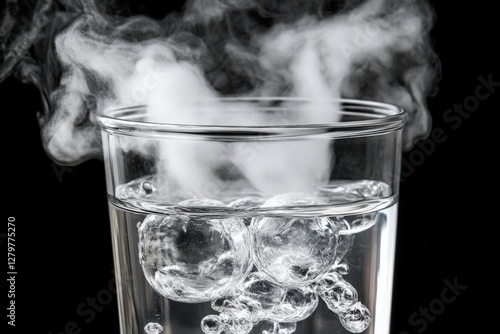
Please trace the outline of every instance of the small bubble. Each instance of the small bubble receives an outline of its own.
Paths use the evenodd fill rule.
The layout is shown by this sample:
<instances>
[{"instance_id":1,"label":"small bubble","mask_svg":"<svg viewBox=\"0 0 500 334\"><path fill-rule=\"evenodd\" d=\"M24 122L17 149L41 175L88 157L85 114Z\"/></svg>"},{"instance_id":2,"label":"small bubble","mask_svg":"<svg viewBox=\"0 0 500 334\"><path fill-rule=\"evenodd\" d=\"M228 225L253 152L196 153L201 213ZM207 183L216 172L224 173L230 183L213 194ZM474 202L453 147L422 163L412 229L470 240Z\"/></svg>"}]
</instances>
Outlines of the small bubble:
<instances>
[{"instance_id":1,"label":"small bubble","mask_svg":"<svg viewBox=\"0 0 500 334\"><path fill-rule=\"evenodd\" d=\"M278 334L290 334L295 332L297 327L297 324L294 322L289 322L285 323L280 323L279 325L279 329Z\"/></svg>"},{"instance_id":2,"label":"small bubble","mask_svg":"<svg viewBox=\"0 0 500 334\"><path fill-rule=\"evenodd\" d=\"M346 264L342 263L337 265L336 264L333 268L332 266L332 271L334 271L341 275L347 275L349 272L349 266Z\"/></svg>"},{"instance_id":3,"label":"small bubble","mask_svg":"<svg viewBox=\"0 0 500 334\"><path fill-rule=\"evenodd\" d=\"M336 313L344 312L346 310L352 307L358 300L358 294L355 288L349 283L342 278L342 276L335 272L330 272L322 277L319 281L316 290L320 296L325 302L330 310Z\"/></svg>"},{"instance_id":4,"label":"small bubble","mask_svg":"<svg viewBox=\"0 0 500 334\"><path fill-rule=\"evenodd\" d=\"M340 229L337 249L336 254L335 265L338 265L349 251L351 247L354 240L354 235L348 232L351 228L346 219L336 218Z\"/></svg>"},{"instance_id":5,"label":"small bubble","mask_svg":"<svg viewBox=\"0 0 500 334\"><path fill-rule=\"evenodd\" d=\"M158 334L162 332L163 331L163 327L159 324L158 323L150 322L144 328L144 332L147 334Z\"/></svg>"},{"instance_id":6,"label":"small bubble","mask_svg":"<svg viewBox=\"0 0 500 334\"><path fill-rule=\"evenodd\" d=\"M234 317L250 319L253 321L261 320L267 314L278 304L282 302L286 294L286 289L267 280L265 275L259 272L252 272L247 277L243 283L236 289L227 294L212 300L211 306L215 310Z\"/></svg>"},{"instance_id":7,"label":"small bubble","mask_svg":"<svg viewBox=\"0 0 500 334\"><path fill-rule=\"evenodd\" d=\"M142 183L142 187L143 189L145 194L148 195L153 193L154 189L152 184L148 182L144 182Z\"/></svg>"},{"instance_id":8,"label":"small bubble","mask_svg":"<svg viewBox=\"0 0 500 334\"><path fill-rule=\"evenodd\" d=\"M274 321L290 323L303 320L309 317L315 310L319 302L319 299L312 287L308 286L309 287L291 288L287 290L285 298L280 303L275 305L266 315L266 318Z\"/></svg>"},{"instance_id":9,"label":"small bubble","mask_svg":"<svg viewBox=\"0 0 500 334\"><path fill-rule=\"evenodd\" d=\"M347 216L343 218L345 219L351 230L355 230L358 232L364 231L374 225L377 221L378 217L378 213L367 213L369 214Z\"/></svg>"},{"instance_id":10,"label":"small bubble","mask_svg":"<svg viewBox=\"0 0 500 334\"><path fill-rule=\"evenodd\" d=\"M286 293L286 289L268 280L267 276L259 272L253 272L248 275L242 286L245 295L251 298L259 303L264 310L268 310L283 301L285 297Z\"/></svg>"},{"instance_id":11,"label":"small bubble","mask_svg":"<svg viewBox=\"0 0 500 334\"><path fill-rule=\"evenodd\" d=\"M216 311L221 312L239 317L244 317L252 320L256 318L262 308L260 304L254 300L245 296L246 295L238 294L231 294L219 297L211 301L212 308Z\"/></svg>"},{"instance_id":12,"label":"small bubble","mask_svg":"<svg viewBox=\"0 0 500 334\"><path fill-rule=\"evenodd\" d=\"M224 325L221 320L219 316L215 315L209 315L205 317L204 317L201 322L201 327L202 331L206 334L219 334L223 331L225 326Z\"/></svg>"},{"instance_id":13,"label":"small bubble","mask_svg":"<svg viewBox=\"0 0 500 334\"><path fill-rule=\"evenodd\" d=\"M219 317L222 321L227 329L228 329L229 333L236 334L247 334L251 332L253 328L253 323L249 320L244 318L236 317L223 313L221 313Z\"/></svg>"},{"instance_id":14,"label":"small bubble","mask_svg":"<svg viewBox=\"0 0 500 334\"><path fill-rule=\"evenodd\" d=\"M333 287L333 285L343 278L342 277L337 271L331 271L322 276L316 283L316 291L320 294Z\"/></svg>"},{"instance_id":15,"label":"small bubble","mask_svg":"<svg viewBox=\"0 0 500 334\"><path fill-rule=\"evenodd\" d=\"M361 303L358 302L353 305L346 311L339 314L340 321L343 326L348 330L353 333L360 333L364 331L369 325L371 321L371 316L369 311L367 307Z\"/></svg>"},{"instance_id":16,"label":"small bubble","mask_svg":"<svg viewBox=\"0 0 500 334\"><path fill-rule=\"evenodd\" d=\"M261 332L263 334L278 334L279 327L279 323L275 322L262 321L260 322L259 323L259 332Z\"/></svg>"}]
</instances>

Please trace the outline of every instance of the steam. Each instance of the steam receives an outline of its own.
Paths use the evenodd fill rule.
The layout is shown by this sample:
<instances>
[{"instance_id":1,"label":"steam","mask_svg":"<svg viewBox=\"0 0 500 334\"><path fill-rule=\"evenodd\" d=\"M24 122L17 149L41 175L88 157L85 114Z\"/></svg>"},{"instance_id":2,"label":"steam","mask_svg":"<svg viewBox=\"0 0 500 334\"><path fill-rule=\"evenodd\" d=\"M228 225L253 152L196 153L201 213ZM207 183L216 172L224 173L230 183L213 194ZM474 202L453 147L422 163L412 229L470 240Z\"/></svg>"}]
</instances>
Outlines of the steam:
<instances>
[{"instance_id":1,"label":"steam","mask_svg":"<svg viewBox=\"0 0 500 334\"><path fill-rule=\"evenodd\" d=\"M404 147L409 150L416 141L428 136L431 121L426 104L427 97L433 94L439 73L439 63L431 47L429 33L434 23L434 15L426 0L280 1L250 0L189 0L176 11L157 18L126 12L123 2L69 1L38 1L30 22L18 29L14 23L30 6L10 0L4 10L2 24L0 81L13 74L25 82L35 84L41 91L45 109L38 115L45 150L56 162L72 165L101 156L100 136L95 116L97 112L113 106L147 105L150 120L178 123L219 124L223 122L240 123L240 119L227 120L216 113L199 113L192 96L214 103L203 108L214 110L221 108L218 98L230 96L275 96L310 97L320 101L325 98L349 98L373 100L396 104L406 109L409 116L404 133ZM214 146L211 152L197 152L186 146L164 147L164 165L168 172L190 184L191 191L213 176L209 169L200 166L231 163L241 166L243 157L234 154L228 159L223 147ZM251 184L272 193L268 180L281 173L291 180L305 171L309 178L322 180L328 165L326 147L306 147L302 151L309 152L320 166L314 168L306 164L295 169L286 168L285 162L294 157L282 148L269 146L261 150L258 159L264 160L274 154L276 170L242 170ZM314 105L299 112L300 120L305 123L331 122L336 120L335 105ZM245 116L244 123L264 124L263 115L252 114ZM181 161L168 160L168 155L182 153L187 157ZM267 175L257 180L260 173Z\"/></svg>"}]
</instances>

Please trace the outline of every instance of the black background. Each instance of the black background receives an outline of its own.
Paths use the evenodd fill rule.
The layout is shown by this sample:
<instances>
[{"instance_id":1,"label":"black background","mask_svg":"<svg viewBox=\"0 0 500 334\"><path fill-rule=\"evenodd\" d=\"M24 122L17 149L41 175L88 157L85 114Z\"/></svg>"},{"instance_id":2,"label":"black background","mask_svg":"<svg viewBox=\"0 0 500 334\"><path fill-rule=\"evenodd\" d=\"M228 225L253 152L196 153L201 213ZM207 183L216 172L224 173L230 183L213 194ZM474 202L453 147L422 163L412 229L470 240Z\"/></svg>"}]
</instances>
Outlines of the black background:
<instances>
[{"instance_id":1,"label":"black background","mask_svg":"<svg viewBox=\"0 0 500 334\"><path fill-rule=\"evenodd\" d=\"M495 246L500 243L500 238L495 238L498 215L495 210L497 195L498 121L500 86L459 124L442 119L447 110L475 95L480 76L500 82L498 43L500 39L498 10L486 1L469 2L465 5L433 1L438 17L432 33L434 46L442 63L442 78L437 95L428 100L433 119L433 128L443 132L446 140L440 143L428 141L403 154L407 163L401 188L396 265L391 333L457 333L472 327L473 332L496 329L497 318L487 310L496 308L498 276L494 271L498 262ZM41 108L38 91L33 87L8 79L0 85L0 105L3 133L2 180L4 217L16 217L16 328L8 327L10 331L22 333L64 333L68 323L74 321L82 333L118 334L118 317L115 294L88 324L89 315L83 317L76 312L79 305L104 294L113 278L113 266L103 163L96 159L74 167L62 167L52 162L42 148L36 112ZM452 303L440 303L446 280L466 287ZM426 321L410 322L411 315L433 306L436 315ZM5 302L8 288L0 293ZM5 241L2 237L2 252L6 253ZM0 233L6 233L6 221ZM420 315L413 320L425 319ZM3 315L2 322L9 320Z\"/></svg>"}]
</instances>

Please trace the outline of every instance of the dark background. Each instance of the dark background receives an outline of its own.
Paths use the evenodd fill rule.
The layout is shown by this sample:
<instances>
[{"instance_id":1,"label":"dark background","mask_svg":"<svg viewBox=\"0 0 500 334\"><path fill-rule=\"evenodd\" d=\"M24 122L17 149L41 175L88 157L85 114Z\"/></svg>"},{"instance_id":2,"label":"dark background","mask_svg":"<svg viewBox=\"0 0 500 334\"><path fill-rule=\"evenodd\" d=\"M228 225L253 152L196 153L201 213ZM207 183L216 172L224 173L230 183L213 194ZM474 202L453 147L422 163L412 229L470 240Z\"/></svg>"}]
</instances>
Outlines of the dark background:
<instances>
[{"instance_id":1,"label":"dark background","mask_svg":"<svg viewBox=\"0 0 500 334\"><path fill-rule=\"evenodd\" d=\"M498 42L500 38L498 10L486 1L477 1L463 5L433 1L437 14L437 22L432 32L434 46L442 63L442 78L437 96L429 98L434 131L441 131L441 142L426 140L404 155L403 179L401 191L391 334L416 333L456 333L472 327L475 332L496 328L497 318L487 311L495 307L499 278L493 271L497 265L494 236L497 232L498 216L494 210L497 183L498 121L500 87L479 103L467 117L460 116L461 123L444 119L448 109L473 99L481 76L500 83ZM5 217L16 217L16 333L64 333L68 323L74 321L82 333L105 334L118 334L118 317L115 293L107 305L99 304L94 315L79 316L77 309L99 295L103 297L113 281L113 267L103 163L96 159L74 167L63 167L52 162L43 151L35 112L41 108L38 90L8 78L0 87L4 154L2 160ZM452 302L444 303L442 293L447 286L445 281L460 285L462 289ZM426 321L420 313L424 308L432 308ZM0 293L6 301L7 287ZM2 237L2 251L6 254L5 241Z\"/></svg>"}]
</instances>

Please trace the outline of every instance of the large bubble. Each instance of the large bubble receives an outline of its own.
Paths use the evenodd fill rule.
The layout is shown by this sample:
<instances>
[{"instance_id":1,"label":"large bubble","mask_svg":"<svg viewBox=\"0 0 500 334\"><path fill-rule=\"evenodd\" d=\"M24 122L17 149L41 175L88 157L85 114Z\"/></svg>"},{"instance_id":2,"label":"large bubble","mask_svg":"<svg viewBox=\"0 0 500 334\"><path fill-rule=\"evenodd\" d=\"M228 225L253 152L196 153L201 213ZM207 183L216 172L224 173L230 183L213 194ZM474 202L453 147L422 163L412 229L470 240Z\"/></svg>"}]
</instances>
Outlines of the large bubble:
<instances>
[{"instance_id":1,"label":"large bubble","mask_svg":"<svg viewBox=\"0 0 500 334\"><path fill-rule=\"evenodd\" d=\"M139 228L139 259L146 278L152 287L163 296L176 301L191 303L204 302L209 301L241 282L251 270L251 263L247 229L242 220L237 218L219 219L209 219L197 216L183 214L161 215L152 214L147 216ZM224 206L223 203L213 200L200 200L181 201L180 206Z\"/></svg>"},{"instance_id":2,"label":"large bubble","mask_svg":"<svg viewBox=\"0 0 500 334\"><path fill-rule=\"evenodd\" d=\"M274 217L259 217L252 220L251 226L254 261L259 270L269 276L269 279L278 284L288 287L303 287L312 283L320 276L328 271L336 260L337 247L339 242L339 223L332 219L324 217ZM296 207L317 205L316 201L305 194L295 193L289 193L272 197L262 207Z\"/></svg>"}]
</instances>

